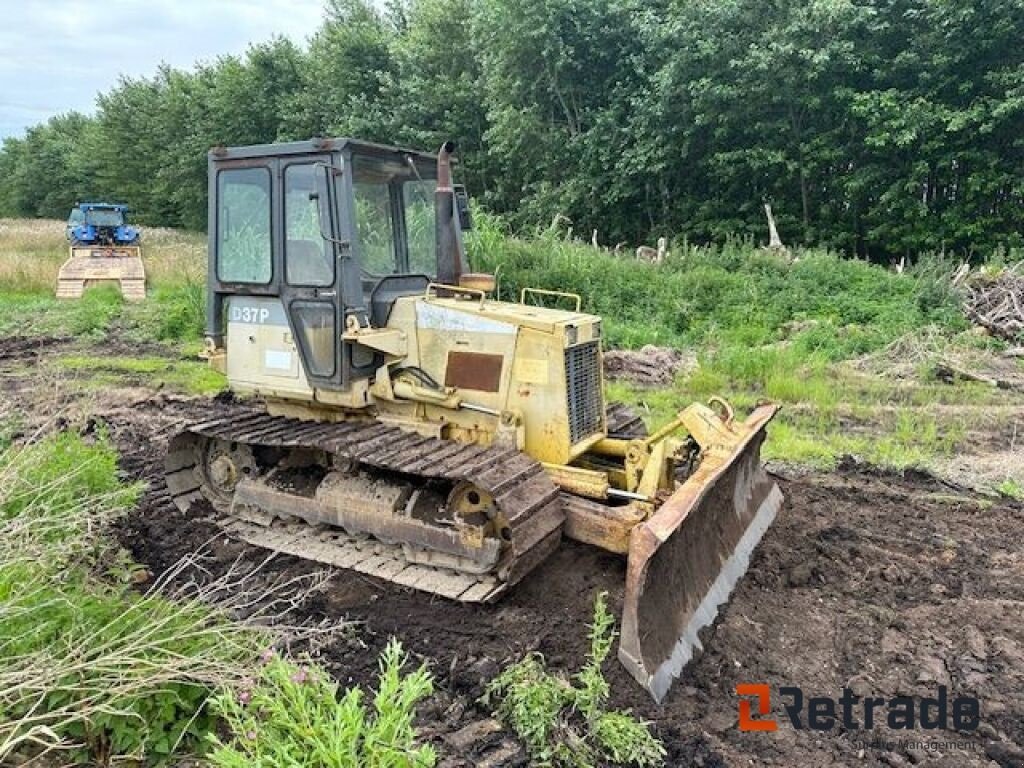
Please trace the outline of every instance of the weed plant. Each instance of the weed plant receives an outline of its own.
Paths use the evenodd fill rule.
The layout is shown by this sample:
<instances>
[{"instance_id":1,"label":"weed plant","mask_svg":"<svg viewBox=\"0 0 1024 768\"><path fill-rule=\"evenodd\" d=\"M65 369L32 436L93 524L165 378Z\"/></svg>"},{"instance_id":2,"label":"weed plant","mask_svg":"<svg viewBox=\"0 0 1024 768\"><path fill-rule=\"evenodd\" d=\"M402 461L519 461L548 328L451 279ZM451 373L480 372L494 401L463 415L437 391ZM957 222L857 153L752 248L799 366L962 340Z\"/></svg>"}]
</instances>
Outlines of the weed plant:
<instances>
[{"instance_id":1,"label":"weed plant","mask_svg":"<svg viewBox=\"0 0 1024 768\"><path fill-rule=\"evenodd\" d=\"M584 667L570 679L550 673L542 656L535 652L505 669L487 688L484 701L523 741L535 765L562 768L592 768L600 764L644 766L657 766L662 764L666 754L662 745L651 733L647 724L624 712L608 710L609 686L601 670L614 642L614 618L607 609L606 596L603 592L595 599L594 618L590 633L590 649Z\"/></svg>"},{"instance_id":2,"label":"weed plant","mask_svg":"<svg viewBox=\"0 0 1024 768\"><path fill-rule=\"evenodd\" d=\"M432 693L431 677L424 666L405 674L407 659L398 641L391 640L381 657L378 687L369 709L360 688L352 687L339 697L338 687L324 671L314 666L301 666L277 656L268 656L257 678L242 689L224 690L213 700L214 710L222 717L230 737L211 736L213 748L208 758L218 768L431 768L437 762L433 747L417 744L413 722L416 704Z\"/></svg>"}]
</instances>

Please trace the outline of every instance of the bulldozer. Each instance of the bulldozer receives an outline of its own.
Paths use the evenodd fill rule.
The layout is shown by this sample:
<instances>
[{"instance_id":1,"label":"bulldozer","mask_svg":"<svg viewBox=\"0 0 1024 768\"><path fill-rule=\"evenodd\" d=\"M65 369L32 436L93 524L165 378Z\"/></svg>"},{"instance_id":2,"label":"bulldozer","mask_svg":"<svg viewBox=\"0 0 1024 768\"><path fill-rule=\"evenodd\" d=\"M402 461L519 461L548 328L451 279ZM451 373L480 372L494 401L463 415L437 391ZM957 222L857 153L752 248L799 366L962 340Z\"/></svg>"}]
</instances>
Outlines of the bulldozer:
<instances>
[{"instance_id":1,"label":"bulldozer","mask_svg":"<svg viewBox=\"0 0 1024 768\"><path fill-rule=\"evenodd\" d=\"M171 439L165 463L166 484L180 510L205 499L225 531L253 545L345 568L450 600L493 602L532 574L567 537L627 558L619 658L634 678L659 702L702 643L698 632L713 622L781 505L782 494L761 465L759 452L776 405L762 404L742 421L721 398L691 405L650 434L639 417L621 404L606 404L603 387L601 318L584 312L580 295L546 288L524 288L516 302L496 299L494 276L466 271L464 235L473 225L465 190L452 182L454 144L447 142L435 154L341 138L211 150L209 157L209 262L206 355L240 398L228 414L190 425Z\"/></svg>"},{"instance_id":2,"label":"bulldozer","mask_svg":"<svg viewBox=\"0 0 1024 768\"><path fill-rule=\"evenodd\" d=\"M125 301L139 301L145 299L146 279L141 250L141 235L138 229L127 223L128 207L122 204L88 202L76 204L70 213L66 228L70 250L69 257L58 271L57 298L72 299L81 298L87 285L104 282L117 282Z\"/></svg>"}]
</instances>

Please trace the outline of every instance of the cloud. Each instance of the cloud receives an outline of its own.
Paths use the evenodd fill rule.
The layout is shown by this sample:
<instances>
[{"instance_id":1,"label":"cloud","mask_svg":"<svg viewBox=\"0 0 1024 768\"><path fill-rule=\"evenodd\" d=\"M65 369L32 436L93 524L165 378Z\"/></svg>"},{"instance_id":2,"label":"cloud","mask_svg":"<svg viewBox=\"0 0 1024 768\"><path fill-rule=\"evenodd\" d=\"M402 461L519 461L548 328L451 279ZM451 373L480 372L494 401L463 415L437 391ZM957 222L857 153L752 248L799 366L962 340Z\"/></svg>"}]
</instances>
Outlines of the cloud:
<instances>
[{"instance_id":1,"label":"cloud","mask_svg":"<svg viewBox=\"0 0 1024 768\"><path fill-rule=\"evenodd\" d=\"M316 31L323 17L323 0L93 0L12 0L0 12L0 138L22 133L24 129L53 115L72 110L92 112L96 96L116 84L120 76L151 76L162 61L179 68L189 68L198 61L211 61L223 55L243 53L249 45L281 34L301 44Z\"/></svg>"}]
</instances>

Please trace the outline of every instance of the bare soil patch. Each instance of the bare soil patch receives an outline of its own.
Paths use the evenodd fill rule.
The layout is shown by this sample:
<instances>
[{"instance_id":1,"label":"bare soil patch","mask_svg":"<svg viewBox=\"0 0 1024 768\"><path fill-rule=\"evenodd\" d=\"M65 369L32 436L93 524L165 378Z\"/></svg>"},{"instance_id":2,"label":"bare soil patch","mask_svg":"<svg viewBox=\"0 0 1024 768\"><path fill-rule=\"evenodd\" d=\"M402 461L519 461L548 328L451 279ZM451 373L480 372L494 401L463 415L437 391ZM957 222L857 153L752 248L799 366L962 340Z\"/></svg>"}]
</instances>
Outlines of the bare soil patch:
<instances>
[{"instance_id":1,"label":"bare soil patch","mask_svg":"<svg viewBox=\"0 0 1024 768\"><path fill-rule=\"evenodd\" d=\"M0 361L7 362L11 361L30 360L53 352L54 348L71 343L71 339L66 337L46 336L14 336L0 339Z\"/></svg>"}]
</instances>

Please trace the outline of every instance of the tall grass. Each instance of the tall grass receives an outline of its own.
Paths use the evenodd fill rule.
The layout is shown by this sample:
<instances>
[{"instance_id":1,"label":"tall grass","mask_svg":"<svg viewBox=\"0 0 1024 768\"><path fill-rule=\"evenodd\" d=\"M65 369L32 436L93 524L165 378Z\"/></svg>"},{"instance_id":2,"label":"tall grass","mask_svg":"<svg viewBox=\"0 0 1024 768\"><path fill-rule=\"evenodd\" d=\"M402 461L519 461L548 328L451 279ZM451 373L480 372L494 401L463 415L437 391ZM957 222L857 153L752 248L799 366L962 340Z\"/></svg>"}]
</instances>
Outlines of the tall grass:
<instances>
[{"instance_id":1,"label":"tall grass","mask_svg":"<svg viewBox=\"0 0 1024 768\"><path fill-rule=\"evenodd\" d=\"M675 242L663 264L653 265L564 238L560 231L542 231L530 242L505 235L496 219L479 215L477 231L467 239L474 268L499 274L502 298L517 298L522 287L537 286L580 293L586 310L604 317L610 345L636 347L648 343L717 349L728 346L748 348L784 342L796 343L803 354L818 354L830 360L849 358L881 347L911 329L932 323L960 330L965 325L953 294L936 289L942 282L937 270L922 268L910 275L898 275L881 267L822 251L802 252L795 263L739 240L711 248Z\"/></svg>"},{"instance_id":2,"label":"tall grass","mask_svg":"<svg viewBox=\"0 0 1024 768\"><path fill-rule=\"evenodd\" d=\"M192 562L183 560L141 595L134 587L139 570L112 541L107 526L135 502L141 487L118 482L117 456L103 434L89 441L74 433L56 433L21 444L0 444L0 691L0 764L19 764L56 751L61 757L45 764L166 764L185 754L213 747L213 765L238 766L430 766L436 761L431 747L415 745L414 706L433 689L425 667L404 674L405 657L396 643L382 655L380 683L371 714L364 706L359 688L339 693L322 669L275 656L272 665L259 665L274 637L272 626L302 601L302 581L316 592L327 577L303 576L270 584L248 581L261 567L242 566L201 587L190 582L186 592L169 586ZM228 615L240 608L259 629L233 622ZM286 627L291 642L303 639L301 627ZM232 735L223 743L213 733Z\"/></svg>"},{"instance_id":3,"label":"tall grass","mask_svg":"<svg viewBox=\"0 0 1024 768\"><path fill-rule=\"evenodd\" d=\"M69 247L65 235L64 222L56 220L22 219L0 219L0 286L5 292L20 293L50 293L55 290L57 274L61 265L69 257ZM205 236L198 233L189 233L171 229L146 227L143 232L143 253L150 284L154 286L176 285L182 278L205 282Z\"/></svg>"},{"instance_id":4,"label":"tall grass","mask_svg":"<svg viewBox=\"0 0 1024 768\"><path fill-rule=\"evenodd\" d=\"M0 454L0 656L0 762L12 755L31 756L57 748L71 760L106 765L114 758L153 759L169 755L176 747L198 744L210 722L202 706L212 690L228 682L242 679L263 642L259 634L232 624L194 601L170 601L157 592L139 595L131 588L128 572L112 580L101 575L121 561L106 535L107 525L133 503L140 488L120 485L116 473L116 455L103 438L91 443L72 433L53 435L23 446L10 446Z\"/></svg>"},{"instance_id":5,"label":"tall grass","mask_svg":"<svg viewBox=\"0 0 1024 768\"><path fill-rule=\"evenodd\" d=\"M748 348L791 343L803 357L816 356L829 360L845 359L880 349L911 329L931 325L957 330L965 326L946 277L952 266L939 259L924 259L910 274L898 275L881 267L826 252L803 252L795 264L738 240L719 247L702 247L676 241L663 265L651 265L567 239L560 230L539 231L532 240L510 237L497 219L479 213L476 230L466 238L474 268L498 274L500 299L515 300L524 286L552 288L581 294L586 310L604 316L607 341L613 346L637 347L649 343L719 350L727 347ZM143 243L151 296L146 304L125 309L126 320L157 339L196 339L202 334L206 275L206 247L202 234L145 228ZM0 229L0 301L18 306L53 294L57 270L68 252L61 221L1 220Z\"/></svg>"}]
</instances>

